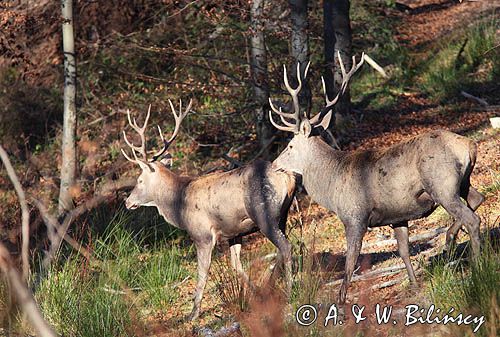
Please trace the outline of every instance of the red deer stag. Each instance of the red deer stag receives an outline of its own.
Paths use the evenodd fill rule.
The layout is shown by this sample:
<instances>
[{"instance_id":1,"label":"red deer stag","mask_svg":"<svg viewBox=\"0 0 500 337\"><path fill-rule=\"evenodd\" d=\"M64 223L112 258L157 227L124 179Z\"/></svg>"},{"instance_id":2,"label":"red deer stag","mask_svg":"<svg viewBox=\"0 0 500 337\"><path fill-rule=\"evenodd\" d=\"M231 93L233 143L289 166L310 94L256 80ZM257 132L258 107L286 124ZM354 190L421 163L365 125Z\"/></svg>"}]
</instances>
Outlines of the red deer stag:
<instances>
[{"instance_id":1,"label":"red deer stag","mask_svg":"<svg viewBox=\"0 0 500 337\"><path fill-rule=\"evenodd\" d=\"M302 84L298 66L297 69L298 86L294 89L289 86L285 67L284 74L284 84L292 98L293 112L285 113L270 102L272 110L279 115L284 125L277 124L269 113L273 125L280 130L294 132L294 137L273 163L276 168L296 172L302 176L302 184L312 199L338 215L345 227L347 244L345 274L339 295L339 303L345 303L347 290L361 249L363 237L368 227L392 225L397 240L399 253L404 262L411 282L415 283L416 279L409 257L408 221L430 215L439 204L457 220L447 231L446 246L452 243L463 224L470 235L473 256L478 256L480 249L479 227L480 219L474 212L485 198L470 185L469 179L476 160L476 146L473 141L454 133L442 130L430 131L385 149L380 149L348 152L335 150L324 141L321 136L328 126L332 116L332 108L346 88L351 77L361 66L364 58L358 63L353 59L353 66L347 73L338 54L343 77L339 92L333 100L328 99L325 91L326 105L318 114L310 119L300 112L298 97ZM461 197L465 199L467 204L461 202ZM307 76L307 66L303 79Z\"/></svg>"},{"instance_id":2,"label":"red deer stag","mask_svg":"<svg viewBox=\"0 0 500 337\"><path fill-rule=\"evenodd\" d=\"M142 171L135 187L126 200L126 208L135 209L141 206L154 206L168 223L186 231L195 244L197 252L198 277L194 299L194 306L188 319L193 320L199 316L202 297L206 283L211 262L212 251L218 239L228 239L230 245L231 263L240 275L244 276L240 259L241 237L259 230L278 248L280 260L284 262L287 288L291 287L291 246L284 234L287 215L295 191L296 181L295 174L273 169L271 162L257 161L244 167L221 173L214 173L198 177L180 176L171 171L172 157L167 151L179 132L181 122L190 110L191 104L183 111L181 101L178 115L169 99L170 106L175 119L175 127L171 138L165 141L159 125L158 130L164 147L154 154L149 161L147 155L145 133L150 113L150 106L142 128L132 119L128 110L127 113L129 125L140 135L141 145L137 146L130 142L123 130L124 140L131 149L134 157L130 157L122 148L122 152L126 159L139 165ZM143 157L138 158L137 152Z\"/></svg>"}]
</instances>

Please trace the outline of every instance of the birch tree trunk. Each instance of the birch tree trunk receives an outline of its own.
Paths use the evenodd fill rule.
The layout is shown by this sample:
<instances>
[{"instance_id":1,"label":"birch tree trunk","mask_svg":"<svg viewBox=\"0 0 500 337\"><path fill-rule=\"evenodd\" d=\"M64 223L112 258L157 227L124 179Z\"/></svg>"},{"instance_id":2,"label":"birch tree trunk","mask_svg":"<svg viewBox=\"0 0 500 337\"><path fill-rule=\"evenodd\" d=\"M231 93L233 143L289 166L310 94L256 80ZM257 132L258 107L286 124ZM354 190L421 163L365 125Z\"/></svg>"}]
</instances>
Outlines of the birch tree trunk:
<instances>
[{"instance_id":1,"label":"birch tree trunk","mask_svg":"<svg viewBox=\"0 0 500 337\"><path fill-rule=\"evenodd\" d=\"M296 82L296 67L297 63L300 63L301 69L301 74L304 74L305 67L309 61L308 34L308 0L289 0L289 3L291 11L290 18L291 16L291 53L294 63L290 72L295 80L293 81ZM305 108L308 116L310 115L311 103L311 91L307 82L305 82L303 89L299 94L299 100L301 107Z\"/></svg>"},{"instance_id":2,"label":"birch tree trunk","mask_svg":"<svg viewBox=\"0 0 500 337\"><path fill-rule=\"evenodd\" d=\"M63 128L62 151L61 179L58 209L59 215L73 208L73 202L70 189L75 183L76 167L76 147L75 143L76 131L76 64L74 48L73 9L73 0L61 0L62 14L63 20L62 29L64 60L64 107Z\"/></svg>"},{"instance_id":3,"label":"birch tree trunk","mask_svg":"<svg viewBox=\"0 0 500 337\"><path fill-rule=\"evenodd\" d=\"M263 157L267 159L268 155L267 148L275 130L271 126L268 117L269 104L268 103L269 93L266 50L265 45L264 22L263 18L264 0L253 0L251 8L251 74L253 86L255 106L256 129L257 135L260 145L263 150Z\"/></svg>"},{"instance_id":4,"label":"birch tree trunk","mask_svg":"<svg viewBox=\"0 0 500 337\"><path fill-rule=\"evenodd\" d=\"M340 68L338 64L337 53L339 51L346 69L350 69L352 62L351 56L352 52L352 37L349 14L350 4L349 0L324 0L323 4L324 24L324 45L325 67L324 75L328 96L333 98L341 84L342 80ZM346 119L351 110L351 105L349 89L347 89L345 93L339 100L335 107L335 117L336 125L342 128L342 121Z\"/></svg>"}]
</instances>

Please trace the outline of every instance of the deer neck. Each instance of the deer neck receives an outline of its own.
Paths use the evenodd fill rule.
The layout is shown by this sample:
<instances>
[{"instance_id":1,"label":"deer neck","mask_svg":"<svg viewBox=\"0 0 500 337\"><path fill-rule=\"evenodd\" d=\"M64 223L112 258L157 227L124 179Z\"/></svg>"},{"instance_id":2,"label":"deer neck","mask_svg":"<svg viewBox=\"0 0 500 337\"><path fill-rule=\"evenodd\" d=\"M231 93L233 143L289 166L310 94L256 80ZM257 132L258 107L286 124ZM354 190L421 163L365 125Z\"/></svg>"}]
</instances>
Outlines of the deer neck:
<instances>
[{"instance_id":1,"label":"deer neck","mask_svg":"<svg viewBox=\"0 0 500 337\"><path fill-rule=\"evenodd\" d=\"M343 172L339 167L339 164L348 152L339 151L334 149L319 137L316 137L309 142L309 147L307 150L307 158L304 158L304 166L302 178L303 185L309 195L319 204L335 212L335 204L332 195L336 189L336 185L341 184L343 180L342 176Z\"/></svg>"},{"instance_id":2,"label":"deer neck","mask_svg":"<svg viewBox=\"0 0 500 337\"><path fill-rule=\"evenodd\" d=\"M163 216L166 221L176 227L180 228L184 228L184 220L183 222L185 205L185 189L191 179L177 175L169 170L163 170L160 172L161 178L156 187L156 192L154 197L154 201L159 213Z\"/></svg>"}]
</instances>

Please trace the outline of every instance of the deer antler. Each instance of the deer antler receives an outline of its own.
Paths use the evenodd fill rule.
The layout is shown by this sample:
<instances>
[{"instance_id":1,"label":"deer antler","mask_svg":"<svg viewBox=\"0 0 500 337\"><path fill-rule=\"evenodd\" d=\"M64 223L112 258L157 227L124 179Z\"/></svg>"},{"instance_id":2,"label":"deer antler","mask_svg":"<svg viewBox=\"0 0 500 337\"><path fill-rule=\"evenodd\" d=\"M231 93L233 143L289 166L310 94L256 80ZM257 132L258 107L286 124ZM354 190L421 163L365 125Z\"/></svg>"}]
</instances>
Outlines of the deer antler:
<instances>
[{"instance_id":1,"label":"deer antler","mask_svg":"<svg viewBox=\"0 0 500 337\"><path fill-rule=\"evenodd\" d=\"M292 98L294 110L293 113L285 113L281 111L281 108L276 108L270 98L269 100L270 106L272 110L269 113L270 122L279 130L293 132L297 133L299 128L301 119L306 117L300 115L300 109L298 95L302 87L302 79L300 75L300 65L297 63L297 72L298 86L294 89L290 87L288 79L286 67L284 65L284 80L285 86ZM353 62L351 69L347 73L339 51L337 54L342 75L342 82L339 90L336 96L331 101L329 98L326 91L326 85L322 76L322 83L326 105L320 112L313 117L309 119L311 125L316 126L320 124L324 117L338 101L340 96L344 94L348 87L350 79L363 64L365 58L363 52L361 56L361 60L357 63L354 55L352 58ZM274 112L279 115L284 125L280 125L275 122L272 117L272 111ZM309 68L310 62L306 66L303 79L307 78L307 73ZM295 123L290 123L287 119L295 120Z\"/></svg>"},{"instance_id":2,"label":"deer antler","mask_svg":"<svg viewBox=\"0 0 500 337\"><path fill-rule=\"evenodd\" d=\"M276 108L272 102L273 101L269 98L270 107L276 114L280 115L281 120L287 126L282 126L275 123L272 117L272 113L273 112L269 111L270 120L273 125L280 130L285 131L298 132L301 119L300 112L300 108L298 95L302 88L302 78L300 72L300 65L298 62L297 67L297 77L298 85L295 89L290 86L288 78L286 66L283 66L284 70L284 83L287 90L292 98L293 106L294 110L293 113L285 113L281 111L281 108ZM310 64L309 61L305 69L303 79L306 79ZM295 121L295 123L286 122L286 118L291 119Z\"/></svg>"},{"instance_id":3,"label":"deer antler","mask_svg":"<svg viewBox=\"0 0 500 337\"><path fill-rule=\"evenodd\" d=\"M127 117L129 124L139 135L141 140L141 146L136 146L129 141L126 135L125 129L123 132L123 136L125 141L127 145L131 148L134 159L130 158L122 148L121 151L124 156L127 160L137 163L139 160L137 156L136 151L140 153L144 162L147 162L146 142L145 137L145 132L150 115L151 106L150 104L147 113L143 126L139 127L137 123L135 117L132 122L132 120L130 112L127 108Z\"/></svg>"},{"instance_id":4,"label":"deer antler","mask_svg":"<svg viewBox=\"0 0 500 337\"><path fill-rule=\"evenodd\" d=\"M134 145L127 137L126 133L123 129L123 136L126 143L132 150L133 160L122 148L121 151L127 160L136 163L144 162L148 163L147 154L145 133L150 116L151 106L150 104L148 110L144 123L142 127L137 124L136 120L132 118L129 110L127 110L127 118L130 126L139 134L141 141L141 145L139 146ZM154 162L162 156L166 152L168 148L175 139L180 129L180 124L190 110L192 105L192 100L190 100L187 108L182 112L182 101L179 99L179 114L177 114L171 100L169 102L175 121L175 126L173 134L167 141L164 137L162 132L160 126L157 126L160 138L163 145L162 149L154 153L150 162ZM136 152L143 156L139 159Z\"/></svg>"},{"instance_id":5,"label":"deer antler","mask_svg":"<svg viewBox=\"0 0 500 337\"><path fill-rule=\"evenodd\" d=\"M318 125L321 121L321 120L328 111L331 110L332 106L336 104L340 96L344 94L348 86L350 79L363 64L364 62L364 53L362 53L360 61L356 64L355 56L352 57L352 65L351 69L347 74L339 51L337 55L339 62L342 75L342 82L339 90L337 94L334 99L330 100L327 93L324 79L322 76L322 85L325 97L326 106L317 114L309 120L312 125Z\"/></svg>"},{"instance_id":6,"label":"deer antler","mask_svg":"<svg viewBox=\"0 0 500 337\"><path fill-rule=\"evenodd\" d=\"M153 156L152 161L156 161L159 158L166 152L168 148L175 139L180 129L180 125L187 114L190 110L192 105L192 98L187 107L183 112L182 107L182 100L179 100L179 114L177 114L173 104L170 98L168 101L173 115L175 120L175 127L172 135L168 141L165 140L161 131L160 127L158 125L158 130L160 134L161 139L163 143L163 148L157 152Z\"/></svg>"}]
</instances>

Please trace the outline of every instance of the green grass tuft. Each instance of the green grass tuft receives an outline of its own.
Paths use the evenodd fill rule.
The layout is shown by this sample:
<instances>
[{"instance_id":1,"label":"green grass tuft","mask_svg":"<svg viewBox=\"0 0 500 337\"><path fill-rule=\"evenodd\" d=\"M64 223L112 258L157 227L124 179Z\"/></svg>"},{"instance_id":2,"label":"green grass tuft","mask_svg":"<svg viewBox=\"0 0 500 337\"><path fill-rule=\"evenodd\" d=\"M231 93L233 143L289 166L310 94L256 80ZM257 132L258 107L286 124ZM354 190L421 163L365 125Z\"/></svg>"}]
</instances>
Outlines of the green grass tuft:
<instances>
[{"instance_id":1,"label":"green grass tuft","mask_svg":"<svg viewBox=\"0 0 500 337\"><path fill-rule=\"evenodd\" d=\"M145 244L148 234L143 231L134 233L124 228L130 220L129 213L120 210L112 219L106 231L95 241L94 254L103 263L98 267L91 267L86 260L75 254L70 254L66 260L52 266L36 292L36 296L45 316L61 334L72 336L125 336L134 335L135 325L141 317L136 312L148 312L152 310L161 310L175 301L178 296L174 285L189 274L182 265L183 257L178 246L165 239L160 240L153 245Z\"/></svg>"},{"instance_id":2,"label":"green grass tuft","mask_svg":"<svg viewBox=\"0 0 500 337\"><path fill-rule=\"evenodd\" d=\"M492 329L498 329L498 323L495 319L491 319L498 310L498 304L500 300L500 255L498 251L498 247L495 247L492 241L486 239L482 247L481 254L477 261L473 261L469 266L462 263L454 263L446 258L442 258L438 262L428 269L428 285L427 289L430 294L433 301L438 307L447 310L452 307L459 312L468 313L485 316L486 322L476 335L485 336L489 336Z\"/></svg>"},{"instance_id":3,"label":"green grass tuft","mask_svg":"<svg viewBox=\"0 0 500 337\"><path fill-rule=\"evenodd\" d=\"M461 90L472 92L476 91L476 87L478 83L493 81L500 65L500 61L498 61L498 53L494 50L495 46L496 26L493 20L492 22L482 22L467 30L465 34L456 37L446 44L428 63L422 74L422 89L430 94L435 98L442 101L453 96L457 96ZM487 71L480 71L482 69Z\"/></svg>"}]
</instances>

